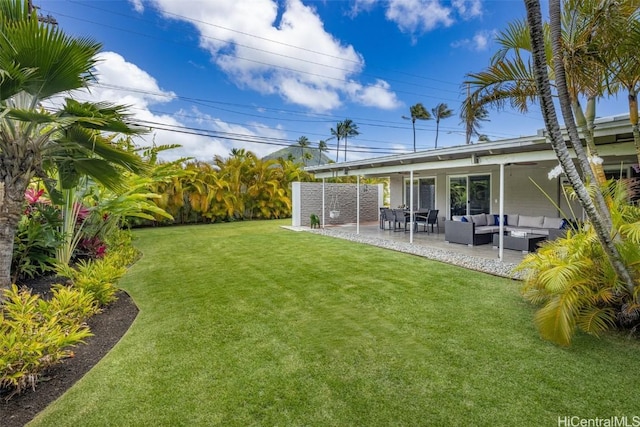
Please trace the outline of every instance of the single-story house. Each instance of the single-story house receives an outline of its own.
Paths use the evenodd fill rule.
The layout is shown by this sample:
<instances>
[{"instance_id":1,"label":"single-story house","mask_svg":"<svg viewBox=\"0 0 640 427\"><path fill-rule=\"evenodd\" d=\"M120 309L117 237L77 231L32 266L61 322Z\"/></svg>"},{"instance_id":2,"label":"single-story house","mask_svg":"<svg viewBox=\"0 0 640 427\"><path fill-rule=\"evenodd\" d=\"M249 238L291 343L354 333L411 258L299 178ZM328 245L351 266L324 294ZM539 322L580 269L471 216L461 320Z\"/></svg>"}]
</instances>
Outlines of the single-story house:
<instances>
[{"instance_id":1,"label":"single-story house","mask_svg":"<svg viewBox=\"0 0 640 427\"><path fill-rule=\"evenodd\" d=\"M406 154L392 155L361 160L305 167L318 178L329 178L349 175L367 177L384 177L389 179L390 207L409 206L413 209L438 209L441 224L457 216L484 213L502 215L515 213L551 217L581 217L583 213L578 203L566 200L562 187L568 184L564 175L549 179L549 172L558 165L558 161L545 135L545 130L531 136L435 149ZM595 142L606 173L609 177L622 178L640 177L640 171L628 115L596 119Z\"/></svg>"}]
</instances>

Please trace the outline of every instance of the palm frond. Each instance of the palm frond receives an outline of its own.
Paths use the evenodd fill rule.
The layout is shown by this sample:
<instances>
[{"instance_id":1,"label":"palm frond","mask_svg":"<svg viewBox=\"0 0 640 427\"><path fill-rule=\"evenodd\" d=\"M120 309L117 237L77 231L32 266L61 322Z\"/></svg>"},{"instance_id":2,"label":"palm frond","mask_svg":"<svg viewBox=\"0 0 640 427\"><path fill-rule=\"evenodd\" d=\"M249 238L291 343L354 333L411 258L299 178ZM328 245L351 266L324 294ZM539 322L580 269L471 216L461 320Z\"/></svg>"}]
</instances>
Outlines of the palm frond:
<instances>
[{"instance_id":1,"label":"palm frond","mask_svg":"<svg viewBox=\"0 0 640 427\"><path fill-rule=\"evenodd\" d=\"M21 81L21 89L41 99L63 92L84 87L90 79L90 73L95 63L95 57L102 45L87 38L75 38L67 35L59 28L41 23L25 15L23 2L14 0L2 2L3 12L0 16L0 32L5 36L0 38L0 69L7 69L9 64L19 68L34 70Z\"/></svg>"},{"instance_id":2,"label":"palm frond","mask_svg":"<svg viewBox=\"0 0 640 427\"><path fill-rule=\"evenodd\" d=\"M45 124L52 123L56 122L56 116L52 114L42 110L37 111L30 109L17 109L9 109L7 113L7 117L13 119L25 122L28 122L36 124Z\"/></svg>"},{"instance_id":3,"label":"palm frond","mask_svg":"<svg viewBox=\"0 0 640 427\"><path fill-rule=\"evenodd\" d=\"M597 307L591 306L580 310L576 324L580 329L587 333L595 336L599 336L603 332L608 330L615 326L616 315L614 310L610 307Z\"/></svg>"},{"instance_id":4,"label":"palm frond","mask_svg":"<svg viewBox=\"0 0 640 427\"><path fill-rule=\"evenodd\" d=\"M568 292L553 297L541 308L536 313L534 319L536 325L542 337L557 344L567 347L570 343L576 327L576 316L580 308L577 304L579 300L578 296L572 292Z\"/></svg>"},{"instance_id":5,"label":"palm frond","mask_svg":"<svg viewBox=\"0 0 640 427\"><path fill-rule=\"evenodd\" d=\"M522 112L528 112L528 104L534 102L537 98L537 91L532 68L530 63L525 63L522 59L518 58L513 60L509 59L492 65L482 72L468 74L465 83L471 85L472 94L476 99L479 105L492 105L498 108L503 108L507 102Z\"/></svg>"}]
</instances>

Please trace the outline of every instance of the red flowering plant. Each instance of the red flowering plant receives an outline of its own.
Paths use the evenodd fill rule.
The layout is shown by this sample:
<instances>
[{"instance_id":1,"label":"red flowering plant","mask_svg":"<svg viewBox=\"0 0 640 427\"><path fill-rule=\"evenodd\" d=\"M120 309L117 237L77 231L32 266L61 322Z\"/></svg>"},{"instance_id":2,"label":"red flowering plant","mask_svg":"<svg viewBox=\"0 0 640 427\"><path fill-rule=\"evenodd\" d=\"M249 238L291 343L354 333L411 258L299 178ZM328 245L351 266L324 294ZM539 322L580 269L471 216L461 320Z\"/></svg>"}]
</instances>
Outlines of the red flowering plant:
<instances>
[{"instance_id":1,"label":"red flowering plant","mask_svg":"<svg viewBox=\"0 0 640 427\"><path fill-rule=\"evenodd\" d=\"M55 208L45 196L45 190L29 187L25 193L25 206L24 213L20 220L15 234L12 263L12 278L14 282L20 278L31 277L44 274L54 269L56 249L61 245L62 238L59 228L61 221L61 215L59 209Z\"/></svg>"},{"instance_id":2,"label":"red flowering plant","mask_svg":"<svg viewBox=\"0 0 640 427\"><path fill-rule=\"evenodd\" d=\"M80 240L76 249L77 253L76 256L79 258L87 258L96 259L103 258L106 252L107 247L103 240L98 236L92 237L85 237Z\"/></svg>"},{"instance_id":3,"label":"red flowering plant","mask_svg":"<svg viewBox=\"0 0 640 427\"><path fill-rule=\"evenodd\" d=\"M81 236L78 242L73 255L73 259L96 259L104 257L108 247L104 241L104 235L108 228L109 219L109 215L105 213L101 213L96 206L90 208L78 203L73 206L77 216L77 228L81 229Z\"/></svg>"}]
</instances>

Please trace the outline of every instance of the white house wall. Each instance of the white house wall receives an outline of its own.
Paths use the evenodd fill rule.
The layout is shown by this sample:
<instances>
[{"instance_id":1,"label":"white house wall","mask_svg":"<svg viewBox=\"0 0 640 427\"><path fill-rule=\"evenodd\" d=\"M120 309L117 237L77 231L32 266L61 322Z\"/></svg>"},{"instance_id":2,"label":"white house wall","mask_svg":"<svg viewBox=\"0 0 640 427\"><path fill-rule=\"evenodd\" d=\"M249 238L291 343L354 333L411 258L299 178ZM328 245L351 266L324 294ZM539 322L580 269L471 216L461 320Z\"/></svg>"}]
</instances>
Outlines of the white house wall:
<instances>
[{"instance_id":1,"label":"white house wall","mask_svg":"<svg viewBox=\"0 0 640 427\"><path fill-rule=\"evenodd\" d=\"M390 176L390 208L396 208L404 203L403 198L403 190L404 176L397 174Z\"/></svg>"},{"instance_id":2,"label":"white house wall","mask_svg":"<svg viewBox=\"0 0 640 427\"><path fill-rule=\"evenodd\" d=\"M536 216L560 216L553 203L559 204L565 215L570 216L571 209L567 209L567 204L560 192L560 178L549 180L548 173L556 164L552 162L542 162L535 165L511 165L505 166L505 196L504 205L505 213L523 213ZM436 208L440 210L440 219L443 220L449 216L448 184L450 177L457 176L480 175L491 175L491 213L499 213L499 166L485 166L484 167L455 169L446 171L415 171L415 179L426 177L436 177ZM406 203L403 199L405 179L409 179L407 173L391 175L390 180L390 206L394 208ZM576 202L573 207L577 215L582 215L579 206ZM552 199L554 203L549 200L548 196Z\"/></svg>"}]
</instances>

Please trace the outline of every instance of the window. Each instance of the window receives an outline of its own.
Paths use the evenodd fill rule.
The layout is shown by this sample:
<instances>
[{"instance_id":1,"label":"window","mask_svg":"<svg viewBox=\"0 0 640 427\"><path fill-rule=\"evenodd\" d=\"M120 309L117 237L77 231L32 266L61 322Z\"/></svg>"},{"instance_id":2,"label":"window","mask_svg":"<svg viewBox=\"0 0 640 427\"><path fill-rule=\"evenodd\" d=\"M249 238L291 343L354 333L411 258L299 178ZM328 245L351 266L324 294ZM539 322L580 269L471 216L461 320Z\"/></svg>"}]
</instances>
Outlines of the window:
<instances>
[{"instance_id":1,"label":"window","mask_svg":"<svg viewBox=\"0 0 640 427\"><path fill-rule=\"evenodd\" d=\"M435 209L435 201L436 189L435 178L422 178L418 179L414 179L413 192L414 199L413 200L414 205L412 210L418 210ZM412 186L410 180L405 180L404 203L408 207L410 203L411 191Z\"/></svg>"},{"instance_id":2,"label":"window","mask_svg":"<svg viewBox=\"0 0 640 427\"><path fill-rule=\"evenodd\" d=\"M491 175L476 175L474 176L467 176L449 177L449 195L450 217L456 215L472 215L482 213L490 213L491 207Z\"/></svg>"}]
</instances>

